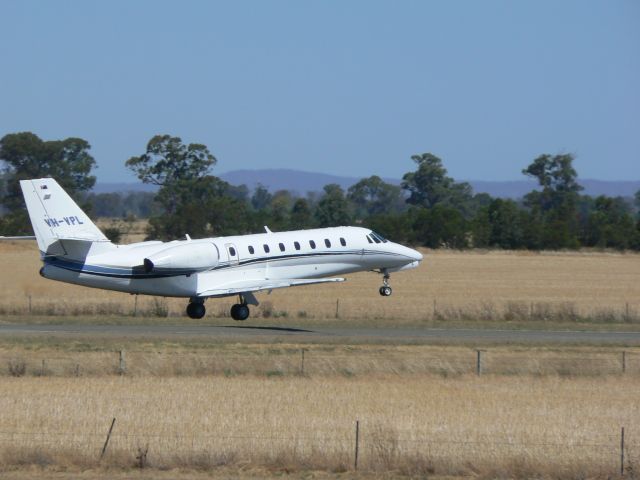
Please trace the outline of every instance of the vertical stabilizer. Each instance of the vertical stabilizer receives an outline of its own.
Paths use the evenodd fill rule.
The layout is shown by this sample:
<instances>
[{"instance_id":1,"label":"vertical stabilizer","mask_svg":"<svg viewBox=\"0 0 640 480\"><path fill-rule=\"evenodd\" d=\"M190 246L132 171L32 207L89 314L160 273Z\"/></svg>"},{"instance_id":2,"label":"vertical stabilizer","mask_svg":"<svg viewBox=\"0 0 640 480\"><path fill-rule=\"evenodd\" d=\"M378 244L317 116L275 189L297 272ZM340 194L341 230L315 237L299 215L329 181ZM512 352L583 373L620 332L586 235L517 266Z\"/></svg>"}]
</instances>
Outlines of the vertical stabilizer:
<instances>
[{"instance_id":1,"label":"vertical stabilizer","mask_svg":"<svg viewBox=\"0 0 640 480\"><path fill-rule=\"evenodd\" d=\"M68 248L72 245L85 244L83 250L88 251L87 247L97 242L107 246L114 247L107 238L54 179L48 178L25 180L20 182L29 215L40 251L47 255L66 255L70 253L65 246L65 239Z\"/></svg>"}]
</instances>

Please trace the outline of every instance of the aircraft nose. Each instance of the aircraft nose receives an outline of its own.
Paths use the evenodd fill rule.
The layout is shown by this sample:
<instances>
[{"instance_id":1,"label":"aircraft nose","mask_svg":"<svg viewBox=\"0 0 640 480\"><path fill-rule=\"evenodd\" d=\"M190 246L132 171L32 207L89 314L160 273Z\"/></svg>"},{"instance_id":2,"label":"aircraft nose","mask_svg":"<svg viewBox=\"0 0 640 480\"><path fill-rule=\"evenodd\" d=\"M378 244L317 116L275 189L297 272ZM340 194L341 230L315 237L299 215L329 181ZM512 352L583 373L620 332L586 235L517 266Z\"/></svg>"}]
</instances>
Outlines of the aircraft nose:
<instances>
[{"instance_id":1,"label":"aircraft nose","mask_svg":"<svg viewBox=\"0 0 640 480\"><path fill-rule=\"evenodd\" d=\"M418 251L408 247L404 246L400 246L400 252L398 253L402 253L402 254L410 259L415 262L419 262L423 260L423 255Z\"/></svg>"}]
</instances>

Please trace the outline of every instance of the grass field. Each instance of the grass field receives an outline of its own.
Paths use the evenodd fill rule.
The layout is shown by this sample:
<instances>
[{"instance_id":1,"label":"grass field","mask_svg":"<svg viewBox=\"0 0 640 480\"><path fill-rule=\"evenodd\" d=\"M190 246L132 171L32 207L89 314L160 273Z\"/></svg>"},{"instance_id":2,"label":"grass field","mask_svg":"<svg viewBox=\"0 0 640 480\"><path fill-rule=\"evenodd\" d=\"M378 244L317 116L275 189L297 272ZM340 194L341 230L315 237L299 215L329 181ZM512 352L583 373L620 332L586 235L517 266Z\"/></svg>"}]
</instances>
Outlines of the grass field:
<instances>
[{"instance_id":1,"label":"grass field","mask_svg":"<svg viewBox=\"0 0 640 480\"><path fill-rule=\"evenodd\" d=\"M352 378L369 375L438 375L446 377L476 373L477 349L462 345L443 345L351 344L347 338L333 344L313 343L238 343L222 339L201 339L155 340L116 338L33 337L14 338L3 336L0 340L0 376L10 376L12 369L23 368L22 376L49 377L98 377L120 373L120 351L124 351L126 375L138 377L215 376L243 376L276 377L304 375ZM490 375L573 376L599 377L622 374L623 352L626 375L640 375L640 347L594 346L503 346L486 346L482 352L482 372Z\"/></svg>"},{"instance_id":2,"label":"grass field","mask_svg":"<svg viewBox=\"0 0 640 480\"><path fill-rule=\"evenodd\" d=\"M422 324L439 320L454 321L585 321L599 323L640 323L640 255L631 253L557 252L532 253L528 252L475 251L465 252L437 250L423 252L426 258L418 269L393 275L394 296L381 298L376 291L381 282L379 274L363 273L348 276L348 282L344 284L277 290L270 295L260 294L262 307L254 310L253 316L285 317L299 322L336 319L336 309L340 320L348 319L364 323L393 323ZM32 242L0 243L0 255L4 273L0 279L0 314L69 315L96 316L104 317L130 315L136 307L136 298L126 294L78 287L42 279L37 273L40 266L36 245ZM137 301L137 314L148 316L184 316L185 300L141 297ZM234 298L208 301L208 318L226 317Z\"/></svg>"},{"instance_id":3,"label":"grass field","mask_svg":"<svg viewBox=\"0 0 640 480\"><path fill-rule=\"evenodd\" d=\"M371 375L355 378L335 376L315 377L154 377L30 378L0 377L0 444L0 463L6 467L28 464L91 468L100 466L100 455L112 417L117 419L103 464L127 469L141 463L140 453L148 451L143 465L160 469L175 468L209 469L221 466L255 466L284 471L321 470L337 472L354 470L356 419L359 423L359 469L371 472L393 472L406 475L430 475L578 478L614 476L620 469L620 426L626 426L628 469L638 468L640 413L637 400L640 389L639 378L611 378L503 376L445 378L431 375L409 376Z\"/></svg>"},{"instance_id":4,"label":"grass field","mask_svg":"<svg viewBox=\"0 0 640 480\"><path fill-rule=\"evenodd\" d=\"M98 477L140 466L140 452L148 451L143 464L154 472L179 469L193 475L202 470L218 478L280 476L288 471L307 479L311 472L354 472L355 422L359 421L359 473L364 476L448 476L581 478L614 476L619 470L620 427L626 428L625 472L634 473L640 453L640 406L640 348L627 349L627 373L621 373L620 353L615 347L493 347L484 352L483 375L475 376L476 350L463 346L397 345L330 345L209 343L192 339L175 342L121 339L48 339L35 337L27 341L3 338L0 349L0 392L0 473L12 471L14 476L60 471L82 471ZM99 460L111 419L117 419L106 456ZM125 374L120 374L118 349L125 349ZM301 348L305 348L304 372L301 363ZM23 361L24 371L10 370Z\"/></svg>"},{"instance_id":5,"label":"grass field","mask_svg":"<svg viewBox=\"0 0 640 480\"><path fill-rule=\"evenodd\" d=\"M620 473L620 428L626 427L625 474L632 478L640 469L640 347L625 347L626 373L621 373L621 348L600 346L489 346L483 354L483 375L475 376L476 351L468 345L353 344L347 339L331 343L258 343L189 338L179 340L40 336L4 337L0 339L0 473L3 478L176 478L258 478L287 475L296 478L392 478L396 476L510 478L611 478ZM369 325L469 324L536 328L541 325L626 329L640 327L640 255L594 252L529 253L427 251L421 268L392 276L394 296L382 299L376 292L381 278L372 274L351 275L347 284L283 290L261 295L256 322L307 324L341 322ZM0 280L0 322L183 322L184 300L138 298L138 317L132 317L136 297L47 281L38 276L39 259L33 242L0 244L3 274ZM208 301L209 316L201 322L225 322L231 300ZM117 418L106 455L99 460L111 419ZM355 421L359 422L359 471L355 473ZM125 350L125 373L120 372L119 350Z\"/></svg>"}]
</instances>

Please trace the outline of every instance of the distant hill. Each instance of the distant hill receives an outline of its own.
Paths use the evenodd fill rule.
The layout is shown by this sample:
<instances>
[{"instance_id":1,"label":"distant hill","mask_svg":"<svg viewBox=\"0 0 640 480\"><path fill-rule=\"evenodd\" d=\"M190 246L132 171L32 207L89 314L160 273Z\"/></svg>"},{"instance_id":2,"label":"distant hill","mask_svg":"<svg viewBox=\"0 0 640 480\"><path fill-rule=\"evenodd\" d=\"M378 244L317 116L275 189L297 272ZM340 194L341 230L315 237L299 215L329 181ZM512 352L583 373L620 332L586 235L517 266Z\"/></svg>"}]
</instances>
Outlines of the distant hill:
<instances>
[{"instance_id":1,"label":"distant hill","mask_svg":"<svg viewBox=\"0 0 640 480\"><path fill-rule=\"evenodd\" d=\"M265 169L261 170L237 170L224 173L219 175L223 180L235 185L245 184L252 190L260 183L271 191L288 190L304 195L308 192L320 192L326 184L335 183L346 189L361 179L356 177L340 176L315 172L309 172L287 169ZM468 180L476 193L488 193L493 196L507 198L519 198L536 187L536 183L528 180L500 181L484 181ZM588 179L580 179L579 183L585 187L584 193L592 196L603 195L632 197L640 188L640 180L630 181L607 181ZM94 189L94 193L138 191L156 191L157 187L140 183L98 183ZM387 182L399 185L400 179L383 178Z\"/></svg>"}]
</instances>

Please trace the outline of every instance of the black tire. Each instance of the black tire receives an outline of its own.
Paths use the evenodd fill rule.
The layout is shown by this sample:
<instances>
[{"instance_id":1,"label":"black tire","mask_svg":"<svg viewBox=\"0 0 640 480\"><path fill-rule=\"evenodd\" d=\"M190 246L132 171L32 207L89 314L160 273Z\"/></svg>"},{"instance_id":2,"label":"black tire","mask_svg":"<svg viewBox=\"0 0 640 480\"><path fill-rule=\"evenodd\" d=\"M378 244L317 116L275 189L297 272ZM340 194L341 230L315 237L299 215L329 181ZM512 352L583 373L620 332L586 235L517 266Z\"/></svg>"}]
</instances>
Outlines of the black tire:
<instances>
[{"instance_id":1,"label":"black tire","mask_svg":"<svg viewBox=\"0 0 640 480\"><path fill-rule=\"evenodd\" d=\"M234 320L241 321L246 320L249 316L250 312L248 306L240 304L234 304L231 309L231 315Z\"/></svg>"},{"instance_id":2,"label":"black tire","mask_svg":"<svg viewBox=\"0 0 640 480\"><path fill-rule=\"evenodd\" d=\"M206 312L206 309L203 303L189 303L187 307L187 314L190 318L195 319L199 319L203 318Z\"/></svg>"},{"instance_id":3,"label":"black tire","mask_svg":"<svg viewBox=\"0 0 640 480\"><path fill-rule=\"evenodd\" d=\"M250 310L248 306L246 305L240 305L238 309L238 316L239 316L238 320L243 321L247 319L250 315Z\"/></svg>"},{"instance_id":4,"label":"black tire","mask_svg":"<svg viewBox=\"0 0 640 480\"><path fill-rule=\"evenodd\" d=\"M388 286L382 286L381 288L380 286L379 292L381 296L390 296L392 293L392 288Z\"/></svg>"}]
</instances>

